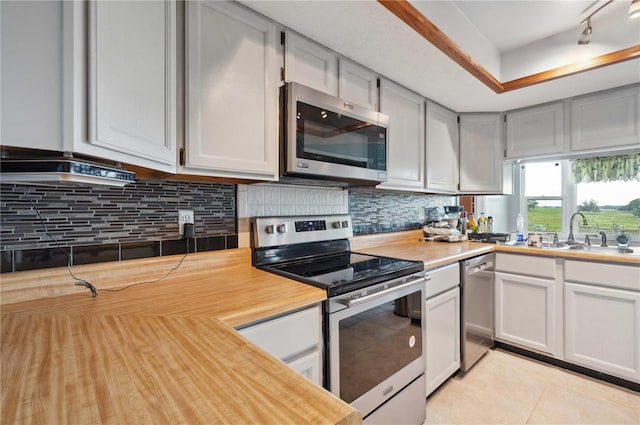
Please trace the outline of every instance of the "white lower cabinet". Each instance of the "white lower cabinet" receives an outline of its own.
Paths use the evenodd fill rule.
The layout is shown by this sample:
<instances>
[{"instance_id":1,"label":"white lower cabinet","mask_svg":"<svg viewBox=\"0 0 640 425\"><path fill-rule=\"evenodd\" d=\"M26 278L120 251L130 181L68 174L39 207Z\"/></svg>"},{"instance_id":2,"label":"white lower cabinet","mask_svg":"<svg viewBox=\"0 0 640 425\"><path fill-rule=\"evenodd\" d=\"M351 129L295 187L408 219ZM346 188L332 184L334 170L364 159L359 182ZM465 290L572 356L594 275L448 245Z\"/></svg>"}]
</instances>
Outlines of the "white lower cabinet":
<instances>
[{"instance_id":1,"label":"white lower cabinet","mask_svg":"<svg viewBox=\"0 0 640 425\"><path fill-rule=\"evenodd\" d=\"M322 385L322 358L321 354L322 346L321 311L319 305L307 309L271 319L240 329L239 332L246 338L273 356L281 360L294 370L300 373L318 385Z\"/></svg>"},{"instance_id":2,"label":"white lower cabinet","mask_svg":"<svg viewBox=\"0 0 640 425\"><path fill-rule=\"evenodd\" d=\"M565 283L565 359L570 362L636 382L640 382L640 293L624 290L569 283Z\"/></svg>"},{"instance_id":3,"label":"white lower cabinet","mask_svg":"<svg viewBox=\"0 0 640 425\"><path fill-rule=\"evenodd\" d=\"M460 368L460 313L459 264L455 263L432 271L426 271L430 279L427 283L425 312L426 316L426 379L427 397Z\"/></svg>"},{"instance_id":4,"label":"white lower cabinet","mask_svg":"<svg viewBox=\"0 0 640 425\"><path fill-rule=\"evenodd\" d=\"M562 295L557 295L560 285L556 283L556 260L551 257L538 257L526 255L516 255L497 253L496 258L495 289L495 336L497 340L515 344L524 348L556 356L556 321L561 313L557 309L556 300Z\"/></svg>"},{"instance_id":5,"label":"white lower cabinet","mask_svg":"<svg viewBox=\"0 0 640 425\"><path fill-rule=\"evenodd\" d=\"M457 287L426 301L427 368L426 374L427 380L427 397L460 368L460 291Z\"/></svg>"},{"instance_id":6,"label":"white lower cabinet","mask_svg":"<svg viewBox=\"0 0 640 425\"><path fill-rule=\"evenodd\" d=\"M640 382L640 268L634 266L566 261L564 290L565 298L565 359L569 362L635 382Z\"/></svg>"}]
</instances>

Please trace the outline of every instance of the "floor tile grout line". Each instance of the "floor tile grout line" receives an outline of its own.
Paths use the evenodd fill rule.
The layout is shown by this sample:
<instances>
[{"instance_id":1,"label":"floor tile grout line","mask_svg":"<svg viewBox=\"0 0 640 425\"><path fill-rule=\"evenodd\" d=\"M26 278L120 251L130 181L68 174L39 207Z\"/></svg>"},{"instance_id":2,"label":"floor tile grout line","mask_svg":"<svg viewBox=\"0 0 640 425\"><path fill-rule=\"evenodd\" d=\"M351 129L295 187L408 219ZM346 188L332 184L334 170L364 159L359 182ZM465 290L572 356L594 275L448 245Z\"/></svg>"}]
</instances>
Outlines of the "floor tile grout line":
<instances>
[{"instance_id":1,"label":"floor tile grout line","mask_svg":"<svg viewBox=\"0 0 640 425\"><path fill-rule=\"evenodd\" d=\"M546 393L549 385L553 385L552 384L550 380L548 378L545 386L541 392L529 414L523 425L528 425L536 409L539 405L542 399Z\"/></svg>"}]
</instances>

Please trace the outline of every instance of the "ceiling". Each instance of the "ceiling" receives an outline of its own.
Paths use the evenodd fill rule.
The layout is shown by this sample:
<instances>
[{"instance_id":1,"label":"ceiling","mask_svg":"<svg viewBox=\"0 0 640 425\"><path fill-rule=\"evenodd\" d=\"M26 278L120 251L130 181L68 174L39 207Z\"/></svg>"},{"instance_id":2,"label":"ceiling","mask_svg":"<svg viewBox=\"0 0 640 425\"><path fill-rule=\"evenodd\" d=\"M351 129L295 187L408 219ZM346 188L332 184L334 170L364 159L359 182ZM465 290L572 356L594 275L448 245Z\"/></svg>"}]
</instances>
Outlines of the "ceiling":
<instances>
[{"instance_id":1,"label":"ceiling","mask_svg":"<svg viewBox=\"0 0 640 425\"><path fill-rule=\"evenodd\" d=\"M501 94L497 94L475 78L376 1L372 0L319 0L315 1L293 0L240 0L246 6L303 35L457 112L504 111L629 84L640 82L640 59L635 59ZM596 14L592 20L593 31L591 45L579 47L576 42L584 26L579 23L602 3L593 0L555 1L484 1L449 1L411 0L411 4L450 38L465 52L498 80L503 82L640 44L640 20L629 20L626 13L630 0L616 0Z\"/></svg>"},{"instance_id":2,"label":"ceiling","mask_svg":"<svg viewBox=\"0 0 640 425\"><path fill-rule=\"evenodd\" d=\"M603 2L591 0L585 1L578 0L568 1L564 0L516 1L480 1L456 0L452 2L469 20L473 25L479 29L500 52L509 51L575 28L575 39L580 34L579 23ZM625 12L629 5L629 1L615 1L605 7L594 16L594 25L597 30L598 20L609 16L614 12ZM423 1L415 3L428 3Z\"/></svg>"}]
</instances>

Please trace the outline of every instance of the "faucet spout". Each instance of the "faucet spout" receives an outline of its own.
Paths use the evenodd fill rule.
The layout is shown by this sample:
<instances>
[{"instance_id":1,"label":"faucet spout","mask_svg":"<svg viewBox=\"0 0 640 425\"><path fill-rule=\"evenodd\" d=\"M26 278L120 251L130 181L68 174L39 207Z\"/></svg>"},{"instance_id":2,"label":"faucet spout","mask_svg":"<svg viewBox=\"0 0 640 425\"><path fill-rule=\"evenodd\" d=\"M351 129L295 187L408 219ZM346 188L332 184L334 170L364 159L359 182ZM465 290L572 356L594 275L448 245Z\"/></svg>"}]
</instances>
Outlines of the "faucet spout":
<instances>
[{"instance_id":1,"label":"faucet spout","mask_svg":"<svg viewBox=\"0 0 640 425\"><path fill-rule=\"evenodd\" d=\"M575 242L575 240L573 232L573 222L576 215L578 215L582 217L583 221L583 226L587 226L588 224L586 218L583 213L579 212L576 212L571 215L569 222L569 226L570 228L568 237L567 241L571 243Z\"/></svg>"}]
</instances>

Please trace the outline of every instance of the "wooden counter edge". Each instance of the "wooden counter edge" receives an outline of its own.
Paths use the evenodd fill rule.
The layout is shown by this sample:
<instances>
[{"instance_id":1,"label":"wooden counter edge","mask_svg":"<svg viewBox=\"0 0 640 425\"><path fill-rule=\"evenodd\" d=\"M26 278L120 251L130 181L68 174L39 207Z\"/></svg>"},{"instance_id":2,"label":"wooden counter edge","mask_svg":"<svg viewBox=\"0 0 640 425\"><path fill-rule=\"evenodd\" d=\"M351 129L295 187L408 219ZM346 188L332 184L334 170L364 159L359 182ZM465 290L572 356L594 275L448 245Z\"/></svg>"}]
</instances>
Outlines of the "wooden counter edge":
<instances>
[{"instance_id":1,"label":"wooden counter edge","mask_svg":"<svg viewBox=\"0 0 640 425\"><path fill-rule=\"evenodd\" d=\"M621 254L613 253L609 254L605 253L578 251L539 248L524 246L496 245L494 249L497 252L516 254L533 255L583 260L608 262L613 263L620 263L640 265L640 255Z\"/></svg>"}]
</instances>

